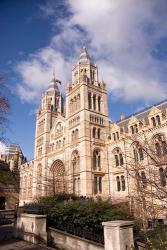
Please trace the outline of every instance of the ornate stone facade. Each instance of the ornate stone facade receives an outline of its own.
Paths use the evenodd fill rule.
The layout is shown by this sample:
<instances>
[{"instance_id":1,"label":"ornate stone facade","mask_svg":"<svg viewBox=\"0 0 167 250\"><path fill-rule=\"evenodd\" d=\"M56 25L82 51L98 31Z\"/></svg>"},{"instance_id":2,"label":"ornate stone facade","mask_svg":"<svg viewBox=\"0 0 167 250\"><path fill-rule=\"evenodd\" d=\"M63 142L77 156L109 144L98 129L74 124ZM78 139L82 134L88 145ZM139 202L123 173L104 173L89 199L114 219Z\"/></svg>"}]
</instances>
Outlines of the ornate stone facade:
<instances>
[{"instance_id":1,"label":"ornate stone facade","mask_svg":"<svg viewBox=\"0 0 167 250\"><path fill-rule=\"evenodd\" d=\"M21 189L20 192L20 204L31 201L37 197L64 192L87 196L101 196L104 198L111 197L114 201L122 200L126 200L133 195L133 180L131 180L129 173L129 167L137 156L142 163L144 169L148 163L144 153L138 147L135 152L134 143L139 140L144 142L146 136L148 140L155 142L156 135L163 135L165 139L167 128L167 101L157 105L128 118L123 117L118 123L112 123L108 116L106 84L98 79L98 68L92 61L86 49L84 48L77 63L72 67L72 81L67 87L65 105L63 97L58 87L59 81L53 78L48 88L42 97L41 105L37 113L36 124L35 147L35 153L34 160L26 163L20 166ZM142 172L143 178L146 173L143 169Z\"/></svg>"}]
</instances>

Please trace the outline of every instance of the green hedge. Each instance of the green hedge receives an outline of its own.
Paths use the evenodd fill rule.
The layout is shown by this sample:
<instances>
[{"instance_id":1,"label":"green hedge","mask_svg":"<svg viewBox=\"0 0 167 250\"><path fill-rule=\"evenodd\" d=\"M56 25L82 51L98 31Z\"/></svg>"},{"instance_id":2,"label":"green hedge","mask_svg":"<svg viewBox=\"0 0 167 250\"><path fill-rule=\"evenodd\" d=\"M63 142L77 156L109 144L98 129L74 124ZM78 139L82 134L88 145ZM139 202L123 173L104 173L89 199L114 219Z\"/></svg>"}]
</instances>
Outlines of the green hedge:
<instances>
[{"instance_id":1,"label":"green hedge","mask_svg":"<svg viewBox=\"0 0 167 250\"><path fill-rule=\"evenodd\" d=\"M61 225L65 226L70 224L77 227L88 228L92 231L95 230L97 231L102 229L102 221L118 220L122 220L133 219L129 214L127 204L123 204L113 205L109 202L105 201L81 200L75 196L73 197L66 195L65 200L63 196L51 197L42 198L31 204L27 204L25 207L26 212L35 213L42 213L47 215L48 221L48 225L57 228Z\"/></svg>"}]
</instances>

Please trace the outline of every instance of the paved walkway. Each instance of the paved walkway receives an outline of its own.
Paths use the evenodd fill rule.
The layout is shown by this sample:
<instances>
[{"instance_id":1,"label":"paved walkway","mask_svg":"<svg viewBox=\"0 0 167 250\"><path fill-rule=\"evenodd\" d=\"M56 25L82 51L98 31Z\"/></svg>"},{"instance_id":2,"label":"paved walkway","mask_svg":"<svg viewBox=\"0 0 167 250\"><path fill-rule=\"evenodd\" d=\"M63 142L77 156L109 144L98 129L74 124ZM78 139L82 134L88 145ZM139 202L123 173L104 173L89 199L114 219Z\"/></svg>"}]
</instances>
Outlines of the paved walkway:
<instances>
[{"instance_id":1,"label":"paved walkway","mask_svg":"<svg viewBox=\"0 0 167 250\"><path fill-rule=\"evenodd\" d=\"M47 247L40 245L34 245L25 241L19 240L13 239L15 240L12 240L6 241L2 243L1 241L0 246L0 250L46 250L50 249L48 250L53 250L53 248Z\"/></svg>"}]
</instances>

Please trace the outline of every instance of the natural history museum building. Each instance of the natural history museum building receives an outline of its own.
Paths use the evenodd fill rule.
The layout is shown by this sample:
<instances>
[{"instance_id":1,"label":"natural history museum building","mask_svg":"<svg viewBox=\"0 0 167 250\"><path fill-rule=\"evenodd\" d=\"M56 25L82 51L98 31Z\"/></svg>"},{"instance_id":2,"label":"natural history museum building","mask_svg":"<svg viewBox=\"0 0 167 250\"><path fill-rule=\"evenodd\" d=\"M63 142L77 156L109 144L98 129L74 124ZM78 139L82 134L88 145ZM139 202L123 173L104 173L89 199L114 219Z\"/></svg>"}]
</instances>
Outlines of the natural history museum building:
<instances>
[{"instance_id":1,"label":"natural history museum building","mask_svg":"<svg viewBox=\"0 0 167 250\"><path fill-rule=\"evenodd\" d=\"M166 143L167 127L167 102L163 102L127 118L122 115L119 122L113 123L108 116L108 108L106 86L103 81L99 81L98 74L98 68L91 59L85 47L77 62L72 69L72 82L67 86L65 103L58 86L61 82L53 78L41 99L41 104L37 112L36 121L35 144L35 151L34 160L28 162L20 165L20 204L30 202L38 197L52 195L64 192L82 196L95 197L100 196L105 199L109 197L114 201L120 201L127 200L135 195L135 182L133 176L135 171L142 182L142 187L146 188L147 184L148 172L153 163L149 158L145 149L147 142L158 157L163 156L167 153ZM164 162L157 169L159 185L163 187L166 185L166 166Z\"/></svg>"}]
</instances>

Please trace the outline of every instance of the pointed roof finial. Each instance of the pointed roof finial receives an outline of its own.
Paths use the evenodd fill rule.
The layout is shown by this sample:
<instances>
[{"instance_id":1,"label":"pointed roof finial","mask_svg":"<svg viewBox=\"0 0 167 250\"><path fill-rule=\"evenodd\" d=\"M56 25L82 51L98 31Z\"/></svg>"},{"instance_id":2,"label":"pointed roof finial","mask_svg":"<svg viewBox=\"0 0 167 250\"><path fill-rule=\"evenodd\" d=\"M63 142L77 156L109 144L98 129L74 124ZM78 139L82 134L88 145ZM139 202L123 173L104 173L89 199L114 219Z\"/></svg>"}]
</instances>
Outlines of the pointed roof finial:
<instances>
[{"instance_id":1,"label":"pointed roof finial","mask_svg":"<svg viewBox=\"0 0 167 250\"><path fill-rule=\"evenodd\" d=\"M86 47L84 45L81 53L79 57L79 62L82 63L89 63L87 62L92 63L93 63L90 57Z\"/></svg>"},{"instance_id":2,"label":"pointed roof finial","mask_svg":"<svg viewBox=\"0 0 167 250\"><path fill-rule=\"evenodd\" d=\"M55 81L55 69L53 67L53 78Z\"/></svg>"}]
</instances>

